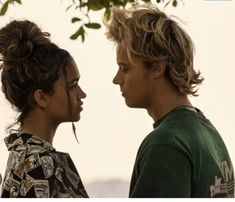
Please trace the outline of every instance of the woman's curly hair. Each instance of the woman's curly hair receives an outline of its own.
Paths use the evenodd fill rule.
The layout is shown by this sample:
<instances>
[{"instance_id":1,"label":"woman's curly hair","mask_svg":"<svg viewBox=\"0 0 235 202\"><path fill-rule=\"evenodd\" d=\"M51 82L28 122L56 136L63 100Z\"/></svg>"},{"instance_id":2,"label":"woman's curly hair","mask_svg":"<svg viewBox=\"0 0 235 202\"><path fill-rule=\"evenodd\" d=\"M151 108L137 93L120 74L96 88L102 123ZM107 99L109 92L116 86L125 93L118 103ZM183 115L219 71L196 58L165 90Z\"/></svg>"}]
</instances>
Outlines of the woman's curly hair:
<instances>
[{"instance_id":1,"label":"woman's curly hair","mask_svg":"<svg viewBox=\"0 0 235 202\"><path fill-rule=\"evenodd\" d=\"M63 69L71 58L70 54L65 50L61 49L49 40L49 33L43 32L40 29L36 24L28 20L20 21L14 20L1 29L0 30L0 54L2 63L0 67L2 71L1 76L2 90L6 98L19 113L16 123L21 126L26 115L35 107L35 103L33 94L36 89L40 89L49 94L53 93L53 84L59 77Z\"/></svg>"}]
</instances>

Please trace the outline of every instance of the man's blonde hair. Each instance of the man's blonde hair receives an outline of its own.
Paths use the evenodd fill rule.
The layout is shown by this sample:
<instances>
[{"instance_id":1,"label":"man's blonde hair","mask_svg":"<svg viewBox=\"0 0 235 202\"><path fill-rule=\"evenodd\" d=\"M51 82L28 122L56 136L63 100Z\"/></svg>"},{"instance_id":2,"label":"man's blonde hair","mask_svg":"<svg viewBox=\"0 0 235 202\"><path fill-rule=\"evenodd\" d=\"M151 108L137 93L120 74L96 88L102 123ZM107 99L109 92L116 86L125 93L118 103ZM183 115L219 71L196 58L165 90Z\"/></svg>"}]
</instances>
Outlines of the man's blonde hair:
<instances>
[{"instance_id":1,"label":"man's blonde hair","mask_svg":"<svg viewBox=\"0 0 235 202\"><path fill-rule=\"evenodd\" d=\"M161 62L166 62L166 76L169 78L182 94L190 94L196 96L197 90L193 89L204 80L200 76L200 72L196 72L193 67L194 45L188 34L180 27L178 23L169 18L166 14L160 11L157 7L152 4L146 4L133 7L128 10L114 7L112 10L111 18L107 21L105 23L107 27L107 38L117 43L117 45L124 41L127 49L127 53L130 60L132 61L132 55L142 57L147 64L151 64Z\"/></svg>"}]
</instances>

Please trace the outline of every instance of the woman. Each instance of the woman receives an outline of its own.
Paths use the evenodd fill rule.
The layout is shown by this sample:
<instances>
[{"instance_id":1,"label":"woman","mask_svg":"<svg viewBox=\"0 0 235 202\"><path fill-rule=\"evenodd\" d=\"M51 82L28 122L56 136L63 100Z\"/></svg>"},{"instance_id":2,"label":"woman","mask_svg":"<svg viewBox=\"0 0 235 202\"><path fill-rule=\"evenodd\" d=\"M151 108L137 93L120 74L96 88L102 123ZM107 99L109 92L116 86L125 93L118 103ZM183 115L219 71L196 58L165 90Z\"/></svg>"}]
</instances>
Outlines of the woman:
<instances>
[{"instance_id":1,"label":"woman","mask_svg":"<svg viewBox=\"0 0 235 202\"><path fill-rule=\"evenodd\" d=\"M5 138L5 142L10 153L2 188L2 197L88 197L78 173L69 154L56 151L52 144L55 133L59 124L63 122L73 122L79 120L82 109L82 100L86 95L79 86L78 83L80 77L78 69L72 57L67 51L60 48L50 41L49 34L41 31L36 24L26 20L24 21L12 21L0 30L0 51L2 63L1 66L2 72L1 76L2 86L2 90L6 98L19 113L16 123L20 127L16 130L11 130L11 134Z\"/></svg>"}]
</instances>

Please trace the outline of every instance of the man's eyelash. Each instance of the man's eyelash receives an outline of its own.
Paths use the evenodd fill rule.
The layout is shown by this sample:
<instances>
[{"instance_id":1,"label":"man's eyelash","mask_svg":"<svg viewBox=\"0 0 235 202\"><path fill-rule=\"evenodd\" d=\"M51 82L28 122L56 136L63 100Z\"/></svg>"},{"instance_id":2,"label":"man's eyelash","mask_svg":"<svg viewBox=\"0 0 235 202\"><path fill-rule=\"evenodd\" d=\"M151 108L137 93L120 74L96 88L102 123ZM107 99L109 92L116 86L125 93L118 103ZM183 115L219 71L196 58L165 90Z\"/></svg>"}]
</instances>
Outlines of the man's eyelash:
<instances>
[{"instance_id":1,"label":"man's eyelash","mask_svg":"<svg viewBox=\"0 0 235 202\"><path fill-rule=\"evenodd\" d=\"M119 67L120 71L124 72L128 70L129 68L125 66L121 65Z\"/></svg>"}]
</instances>

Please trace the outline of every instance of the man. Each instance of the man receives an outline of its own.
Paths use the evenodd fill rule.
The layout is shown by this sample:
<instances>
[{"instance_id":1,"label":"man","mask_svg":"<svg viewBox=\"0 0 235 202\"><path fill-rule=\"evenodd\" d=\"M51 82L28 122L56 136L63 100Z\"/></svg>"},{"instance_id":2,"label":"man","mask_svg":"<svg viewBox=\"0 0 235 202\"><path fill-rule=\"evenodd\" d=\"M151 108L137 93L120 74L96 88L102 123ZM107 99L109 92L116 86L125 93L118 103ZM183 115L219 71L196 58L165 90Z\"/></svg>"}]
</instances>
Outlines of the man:
<instances>
[{"instance_id":1,"label":"man","mask_svg":"<svg viewBox=\"0 0 235 202\"><path fill-rule=\"evenodd\" d=\"M107 37L112 40L117 44L117 63L119 67L116 75L113 80L114 84L119 85L127 106L135 108L145 108L154 121L154 129L143 141L138 151L131 181L129 197L230 197L234 197L234 176L232 164L227 149L221 137L215 128L199 109L195 108L188 99L188 95L196 96L196 92L195 87L203 81L201 77L200 72L196 72L193 67L193 43L187 33L175 22L153 5L148 4L136 6L128 10L115 8L112 11L111 19L106 23L108 29Z\"/></svg>"}]
</instances>

